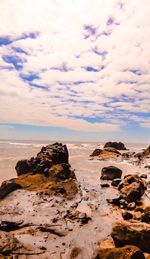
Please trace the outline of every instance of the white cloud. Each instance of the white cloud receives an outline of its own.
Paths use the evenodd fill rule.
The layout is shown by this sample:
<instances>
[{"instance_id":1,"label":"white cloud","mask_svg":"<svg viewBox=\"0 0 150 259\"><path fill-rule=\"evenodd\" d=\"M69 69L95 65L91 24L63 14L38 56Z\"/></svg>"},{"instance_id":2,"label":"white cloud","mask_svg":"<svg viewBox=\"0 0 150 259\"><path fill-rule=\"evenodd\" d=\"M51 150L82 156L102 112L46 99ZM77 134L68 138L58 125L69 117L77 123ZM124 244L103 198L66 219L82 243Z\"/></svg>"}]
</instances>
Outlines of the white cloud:
<instances>
[{"instance_id":1,"label":"white cloud","mask_svg":"<svg viewBox=\"0 0 150 259\"><path fill-rule=\"evenodd\" d=\"M62 126L73 129L85 131L102 131L106 130L110 131L119 130L121 126L125 125L124 119L129 117L125 114L130 114L130 118L142 127L150 127L146 117L144 120L140 112L150 113L149 105L150 91L149 85L150 81L149 69L150 67L150 56L149 47L150 29L149 31L150 21L149 17L150 9L150 4L148 0L117 1L113 0L96 0L92 2L89 0L51 0L35 0L31 1L27 0L1 0L0 5L0 14L1 20L0 27L1 37L9 36L15 41L11 44L6 46L0 47L0 67L6 68L0 71L0 78L1 82L0 89L1 96L0 100L1 104L0 114L1 118L1 122L19 123L52 126ZM48 91L31 87L19 77L20 71L11 71L5 69L14 65L4 62L3 55L18 55L26 60L22 73L27 75L31 73L37 73L40 79L35 79L32 83L48 87ZM102 118L101 122L91 123L85 120L81 117L98 117ZM91 26L95 29L86 40L84 35L89 34L85 30L85 25ZM37 38L21 37L21 35L33 32L39 32ZM95 69L105 68L98 72L86 71L83 67L92 67ZM70 69L67 73L55 68L60 68L64 64ZM21 53L17 54L14 50L13 47L22 49L29 54ZM131 71L136 69L141 71L142 75L137 75ZM97 49L100 53L105 52L105 56L94 53L93 49ZM107 20L112 17L112 24L107 25ZM84 84L73 84L79 81L84 81ZM138 121L134 118L136 113L138 113ZM121 9L119 3L123 5ZM106 36L107 32L111 35Z\"/></svg>"}]
</instances>

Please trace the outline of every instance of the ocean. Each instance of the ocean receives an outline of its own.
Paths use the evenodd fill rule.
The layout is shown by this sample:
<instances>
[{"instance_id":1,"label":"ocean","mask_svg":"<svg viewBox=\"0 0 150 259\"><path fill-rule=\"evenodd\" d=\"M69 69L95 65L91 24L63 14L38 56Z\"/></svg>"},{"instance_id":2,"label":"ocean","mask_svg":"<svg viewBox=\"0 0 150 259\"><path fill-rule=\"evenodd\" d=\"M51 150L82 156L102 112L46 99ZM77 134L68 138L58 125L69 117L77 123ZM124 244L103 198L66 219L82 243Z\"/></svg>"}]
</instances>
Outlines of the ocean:
<instances>
[{"instance_id":1,"label":"ocean","mask_svg":"<svg viewBox=\"0 0 150 259\"><path fill-rule=\"evenodd\" d=\"M0 143L0 182L3 182L5 180L16 177L15 166L18 160L24 159L28 159L36 155L40 150L42 146L54 143L54 141L43 141L19 140L1 140ZM92 161L89 160L89 156L93 151L94 149L98 147L102 148L104 144L103 142L95 143L68 142L70 143L66 143L69 151L69 160L72 167L76 170L77 176L81 177L85 179L90 177L92 181L92 179L97 179L101 167L106 165L106 162ZM135 151L137 152L144 148L148 146L145 144L135 144L129 143L125 146L131 151ZM123 162L124 165L129 163ZM98 171L97 169L98 166Z\"/></svg>"}]
</instances>

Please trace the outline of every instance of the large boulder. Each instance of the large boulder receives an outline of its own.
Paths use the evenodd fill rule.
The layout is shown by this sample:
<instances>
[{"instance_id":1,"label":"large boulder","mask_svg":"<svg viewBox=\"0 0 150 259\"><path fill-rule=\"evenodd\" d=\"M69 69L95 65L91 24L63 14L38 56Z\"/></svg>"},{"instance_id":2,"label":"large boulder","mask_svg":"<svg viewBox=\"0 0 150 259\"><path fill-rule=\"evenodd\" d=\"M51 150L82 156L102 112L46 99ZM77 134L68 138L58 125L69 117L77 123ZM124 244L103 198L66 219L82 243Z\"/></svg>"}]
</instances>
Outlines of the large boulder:
<instances>
[{"instance_id":1,"label":"large boulder","mask_svg":"<svg viewBox=\"0 0 150 259\"><path fill-rule=\"evenodd\" d=\"M146 223L137 223L122 221L124 222L116 223L113 228L111 235L114 241L116 246L119 247L126 245L134 245L138 247L143 251L149 253L150 253L150 225Z\"/></svg>"},{"instance_id":2,"label":"large boulder","mask_svg":"<svg viewBox=\"0 0 150 259\"><path fill-rule=\"evenodd\" d=\"M104 180L112 180L116 178L121 178L122 174L122 170L114 166L107 166L109 167L104 167L102 170L101 175L101 179Z\"/></svg>"},{"instance_id":3,"label":"large boulder","mask_svg":"<svg viewBox=\"0 0 150 259\"><path fill-rule=\"evenodd\" d=\"M69 157L68 152L67 146L60 143L55 143L53 144L45 146L47 147L42 147L41 151L39 152L35 158L33 156L31 159L27 160L22 160L18 161L15 168L18 176L24 174L32 172L36 173L36 172L40 173L39 172L43 173L46 170L50 169L52 165L60 164L64 163L68 164Z\"/></svg>"},{"instance_id":4,"label":"large boulder","mask_svg":"<svg viewBox=\"0 0 150 259\"><path fill-rule=\"evenodd\" d=\"M142 179L137 175L127 175L120 184L119 183L118 189L120 192L122 197L129 202L133 202L139 200L141 198L145 191L145 185Z\"/></svg>"},{"instance_id":5,"label":"large boulder","mask_svg":"<svg viewBox=\"0 0 150 259\"><path fill-rule=\"evenodd\" d=\"M42 148L41 150L34 159L33 157L29 160L22 160L17 162L16 169L18 177L9 181L2 183L0 190L0 199L1 199L14 190L21 188L31 191L42 192L46 193L50 195L64 195L69 198L73 198L78 191L77 179L74 172L71 168L70 164L68 163L69 157L68 153L67 146L60 143L55 143Z\"/></svg>"},{"instance_id":6,"label":"large boulder","mask_svg":"<svg viewBox=\"0 0 150 259\"><path fill-rule=\"evenodd\" d=\"M126 246L119 248L115 248L117 247L111 248L99 249L98 253L95 258L96 259L144 259L145 257L143 253L138 247L130 245L126 245Z\"/></svg>"},{"instance_id":7,"label":"large boulder","mask_svg":"<svg viewBox=\"0 0 150 259\"><path fill-rule=\"evenodd\" d=\"M122 142L107 142L104 146L104 148L109 148L107 147L111 148L114 148L118 150L127 150L125 146Z\"/></svg>"}]
</instances>

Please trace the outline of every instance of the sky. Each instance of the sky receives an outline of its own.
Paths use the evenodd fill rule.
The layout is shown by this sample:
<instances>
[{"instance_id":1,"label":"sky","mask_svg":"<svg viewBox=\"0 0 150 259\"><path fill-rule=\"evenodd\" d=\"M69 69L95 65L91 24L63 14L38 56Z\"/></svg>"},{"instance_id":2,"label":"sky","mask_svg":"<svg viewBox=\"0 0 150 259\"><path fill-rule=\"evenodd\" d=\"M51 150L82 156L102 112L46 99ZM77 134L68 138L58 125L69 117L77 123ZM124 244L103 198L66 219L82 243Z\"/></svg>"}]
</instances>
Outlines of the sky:
<instances>
[{"instance_id":1,"label":"sky","mask_svg":"<svg viewBox=\"0 0 150 259\"><path fill-rule=\"evenodd\" d=\"M150 14L150 0L144 0L64 0L0 0L0 139L36 139L94 141L111 140L131 142L150 142Z\"/></svg>"}]
</instances>

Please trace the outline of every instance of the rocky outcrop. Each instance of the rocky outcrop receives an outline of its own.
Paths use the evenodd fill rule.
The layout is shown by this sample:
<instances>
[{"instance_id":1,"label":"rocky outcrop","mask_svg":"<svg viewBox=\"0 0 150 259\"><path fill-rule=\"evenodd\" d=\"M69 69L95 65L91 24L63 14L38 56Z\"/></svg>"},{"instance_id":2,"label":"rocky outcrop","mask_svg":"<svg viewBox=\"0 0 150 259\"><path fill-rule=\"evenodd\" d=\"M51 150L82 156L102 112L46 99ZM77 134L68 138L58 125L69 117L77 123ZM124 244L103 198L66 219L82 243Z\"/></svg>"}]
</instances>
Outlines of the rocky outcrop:
<instances>
[{"instance_id":1,"label":"rocky outcrop","mask_svg":"<svg viewBox=\"0 0 150 259\"><path fill-rule=\"evenodd\" d=\"M114 166L107 166L109 167L104 167L102 170L101 175L101 179L104 180L112 180L116 178L121 178L122 174L122 170L121 170L118 168Z\"/></svg>"},{"instance_id":2,"label":"rocky outcrop","mask_svg":"<svg viewBox=\"0 0 150 259\"><path fill-rule=\"evenodd\" d=\"M103 160L111 158L115 158L121 156L120 152L115 149L111 148L106 148L108 149L95 149L91 155L89 156L92 157L96 157L101 160Z\"/></svg>"},{"instance_id":3,"label":"rocky outcrop","mask_svg":"<svg viewBox=\"0 0 150 259\"><path fill-rule=\"evenodd\" d=\"M107 147L112 148L114 148L118 150L126 150L126 149L125 145L121 142L107 142L104 146L104 148L109 148Z\"/></svg>"},{"instance_id":4,"label":"rocky outcrop","mask_svg":"<svg viewBox=\"0 0 150 259\"><path fill-rule=\"evenodd\" d=\"M46 171L51 168L52 165L60 164L64 163L68 164L69 157L68 152L67 146L60 143L55 143L53 144L45 146L47 147L42 147L41 151L39 152L35 158L33 156L31 159L27 160L22 160L18 161L15 168L18 176L24 174L32 172L37 173L42 172L42 173Z\"/></svg>"},{"instance_id":5,"label":"rocky outcrop","mask_svg":"<svg viewBox=\"0 0 150 259\"><path fill-rule=\"evenodd\" d=\"M143 251L149 253L150 253L150 225L146 223L135 223L131 222L131 223L124 221L125 222L116 223L112 230L112 231L111 235L114 241L116 246L119 247L126 245L134 245L138 247Z\"/></svg>"},{"instance_id":6,"label":"rocky outcrop","mask_svg":"<svg viewBox=\"0 0 150 259\"><path fill-rule=\"evenodd\" d=\"M137 175L128 175L124 177L123 181L119 184L118 189L120 192L122 197L128 202L133 202L139 200L141 198L145 191L145 185L142 179Z\"/></svg>"},{"instance_id":7,"label":"rocky outcrop","mask_svg":"<svg viewBox=\"0 0 150 259\"><path fill-rule=\"evenodd\" d=\"M36 158L32 158L29 160L22 160L17 162L16 169L18 178L3 182L0 188L0 199L4 198L7 194L17 189L22 188L31 191L41 192L45 192L50 195L62 195L71 198L76 194L78 190L76 178L74 171L68 163L69 156L68 155L68 151L66 145L62 145L61 143L54 143L56 144L49 145L45 147L42 147L41 151L37 154Z\"/></svg>"},{"instance_id":8,"label":"rocky outcrop","mask_svg":"<svg viewBox=\"0 0 150 259\"><path fill-rule=\"evenodd\" d=\"M99 249L99 251L95 258L96 259L128 259L144 259L145 257L143 253L138 247L130 245L126 245L126 246L119 248L114 247L114 248Z\"/></svg>"}]
</instances>

